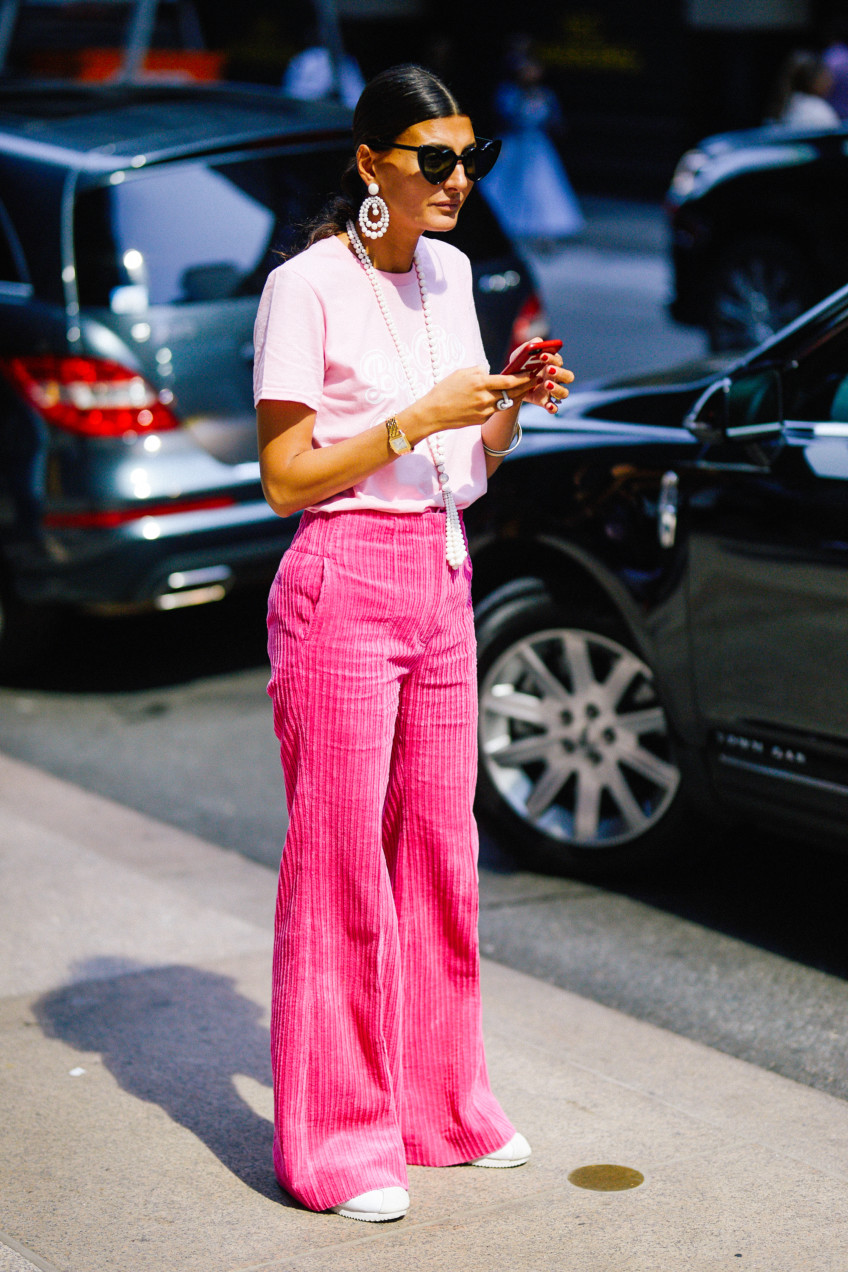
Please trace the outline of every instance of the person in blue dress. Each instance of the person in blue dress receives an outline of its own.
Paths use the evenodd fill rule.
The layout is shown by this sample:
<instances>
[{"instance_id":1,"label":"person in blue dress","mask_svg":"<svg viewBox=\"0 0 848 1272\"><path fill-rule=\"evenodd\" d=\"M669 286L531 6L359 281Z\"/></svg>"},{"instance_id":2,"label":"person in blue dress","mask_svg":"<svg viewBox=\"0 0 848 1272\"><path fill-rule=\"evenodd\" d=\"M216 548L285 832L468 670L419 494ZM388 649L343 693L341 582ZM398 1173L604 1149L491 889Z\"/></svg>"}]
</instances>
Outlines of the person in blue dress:
<instances>
[{"instance_id":1,"label":"person in blue dress","mask_svg":"<svg viewBox=\"0 0 848 1272\"><path fill-rule=\"evenodd\" d=\"M546 131L561 125L563 117L554 91L544 84L542 67L528 52L522 52L512 57L512 76L497 88L494 104L504 132L499 162L481 189L506 233L513 239L529 239L541 247L575 235L585 224L579 203L557 152Z\"/></svg>"}]
</instances>

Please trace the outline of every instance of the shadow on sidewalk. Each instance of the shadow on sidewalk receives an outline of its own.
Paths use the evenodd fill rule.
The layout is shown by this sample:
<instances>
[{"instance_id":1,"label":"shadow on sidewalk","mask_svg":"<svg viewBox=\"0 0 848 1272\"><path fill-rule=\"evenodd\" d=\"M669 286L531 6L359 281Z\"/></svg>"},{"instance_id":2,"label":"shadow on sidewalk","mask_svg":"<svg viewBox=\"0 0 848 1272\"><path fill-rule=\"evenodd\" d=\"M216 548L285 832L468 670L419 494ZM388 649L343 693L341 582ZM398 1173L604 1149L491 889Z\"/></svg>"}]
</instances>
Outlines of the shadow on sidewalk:
<instances>
[{"instance_id":1,"label":"shadow on sidewalk","mask_svg":"<svg viewBox=\"0 0 848 1272\"><path fill-rule=\"evenodd\" d=\"M273 1126L240 1097L233 1080L239 1074L270 1089L271 1079L268 1030L261 1021L261 1008L237 992L231 978L186 966L139 970L129 959L89 959L73 971L86 979L45 994L34 1006L36 1017L46 1036L60 1040L78 1050L97 1052L122 1089L139 1099L157 1104L175 1121L200 1139L234 1175L255 1191L275 1202L293 1207L297 1204L278 1187L271 1163Z\"/></svg>"}]
</instances>

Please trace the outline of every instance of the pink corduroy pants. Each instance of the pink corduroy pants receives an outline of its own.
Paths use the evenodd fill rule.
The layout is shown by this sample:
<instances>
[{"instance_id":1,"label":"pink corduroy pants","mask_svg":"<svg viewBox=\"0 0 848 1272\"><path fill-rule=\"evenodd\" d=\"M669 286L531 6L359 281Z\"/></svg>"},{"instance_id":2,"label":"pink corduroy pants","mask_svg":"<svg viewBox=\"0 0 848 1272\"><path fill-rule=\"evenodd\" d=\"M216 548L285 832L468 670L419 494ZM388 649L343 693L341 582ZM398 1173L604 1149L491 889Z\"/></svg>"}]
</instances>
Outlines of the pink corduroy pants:
<instances>
[{"instance_id":1,"label":"pink corduroy pants","mask_svg":"<svg viewBox=\"0 0 848 1272\"><path fill-rule=\"evenodd\" d=\"M322 1210L377 1187L408 1184L406 1164L444 1166L464 1162L503 1146L514 1131L489 1088L481 1030L478 946L477 834L472 809L476 772L475 642L470 597L470 562L454 571L445 562L445 516L441 510L402 514L363 511L305 514L272 588L269 605L270 685L290 819L281 863L273 967L271 1041L275 1102L274 1166L281 1186L310 1209Z\"/></svg>"}]
</instances>

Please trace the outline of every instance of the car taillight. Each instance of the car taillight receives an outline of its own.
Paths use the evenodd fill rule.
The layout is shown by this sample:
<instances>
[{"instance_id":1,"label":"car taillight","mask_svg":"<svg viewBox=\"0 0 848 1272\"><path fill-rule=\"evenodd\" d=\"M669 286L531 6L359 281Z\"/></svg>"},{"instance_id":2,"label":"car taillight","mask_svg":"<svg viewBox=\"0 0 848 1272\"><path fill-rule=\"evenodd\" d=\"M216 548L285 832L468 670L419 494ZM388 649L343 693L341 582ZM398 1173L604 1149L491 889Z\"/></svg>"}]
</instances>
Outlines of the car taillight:
<instances>
[{"instance_id":1,"label":"car taillight","mask_svg":"<svg viewBox=\"0 0 848 1272\"><path fill-rule=\"evenodd\" d=\"M550 330L549 320L538 296L534 291L525 299L514 321L511 332L509 353L530 339L536 337L548 338Z\"/></svg>"},{"instance_id":2,"label":"car taillight","mask_svg":"<svg viewBox=\"0 0 848 1272\"><path fill-rule=\"evenodd\" d=\"M149 433L179 428L179 420L160 398L154 386L135 372L115 362L93 357L38 355L0 359L0 369L32 406L51 424L78 434L93 436L119 436L130 431Z\"/></svg>"},{"instance_id":3,"label":"car taillight","mask_svg":"<svg viewBox=\"0 0 848 1272\"><path fill-rule=\"evenodd\" d=\"M146 518L157 518L185 513L213 510L235 506L235 499L230 496L209 496L193 498L175 498L167 502L143 503L119 509L90 509L47 512L44 516L44 527L51 530L72 529L111 529Z\"/></svg>"}]
</instances>

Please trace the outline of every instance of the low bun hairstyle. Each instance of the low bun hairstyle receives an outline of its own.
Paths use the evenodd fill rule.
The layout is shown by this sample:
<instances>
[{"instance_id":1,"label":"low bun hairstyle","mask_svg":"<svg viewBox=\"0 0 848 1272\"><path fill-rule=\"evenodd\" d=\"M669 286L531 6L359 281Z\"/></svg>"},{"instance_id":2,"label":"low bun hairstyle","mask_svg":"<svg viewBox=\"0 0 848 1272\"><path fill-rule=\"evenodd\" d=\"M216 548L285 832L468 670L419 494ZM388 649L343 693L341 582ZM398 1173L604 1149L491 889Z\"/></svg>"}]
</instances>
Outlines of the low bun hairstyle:
<instances>
[{"instance_id":1,"label":"low bun hairstyle","mask_svg":"<svg viewBox=\"0 0 848 1272\"><path fill-rule=\"evenodd\" d=\"M410 126L430 119L451 117L465 114L455 97L435 74L416 64L404 64L385 70L372 79L362 91L355 110L352 129L354 152L340 178L340 193L335 195L317 218L306 226L306 246L344 231L347 220L356 220L361 205L367 195L367 189L357 170L356 153L360 145L365 144L376 150L385 149Z\"/></svg>"}]
</instances>

